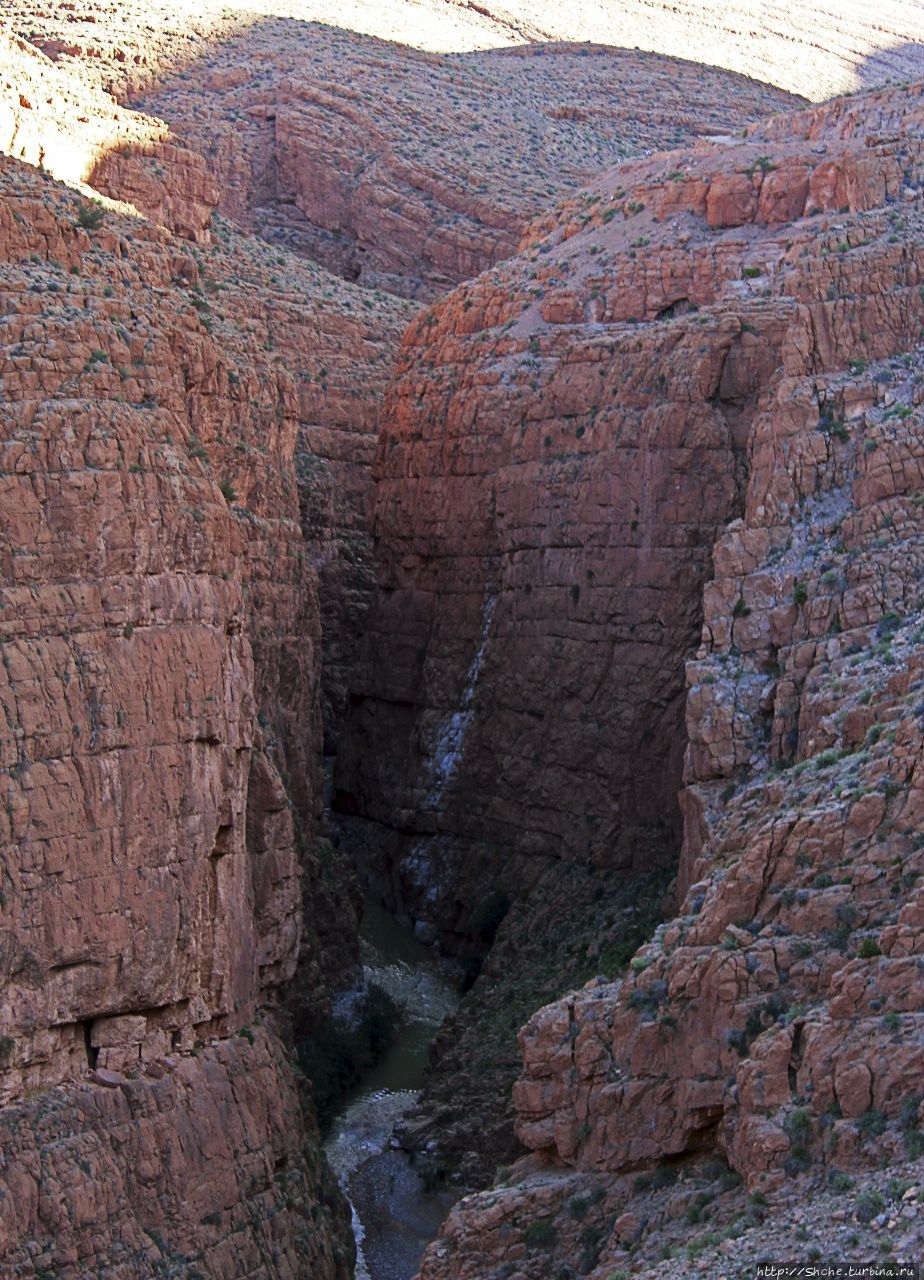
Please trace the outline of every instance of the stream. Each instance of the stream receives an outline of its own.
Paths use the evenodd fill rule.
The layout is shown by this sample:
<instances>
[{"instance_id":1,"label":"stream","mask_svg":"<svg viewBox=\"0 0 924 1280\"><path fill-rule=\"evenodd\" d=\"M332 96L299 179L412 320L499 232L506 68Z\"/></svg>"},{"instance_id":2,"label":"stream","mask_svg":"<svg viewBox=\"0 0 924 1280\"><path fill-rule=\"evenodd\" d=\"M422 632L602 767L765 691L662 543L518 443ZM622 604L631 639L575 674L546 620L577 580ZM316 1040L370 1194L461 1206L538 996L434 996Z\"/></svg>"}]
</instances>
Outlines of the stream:
<instances>
[{"instance_id":1,"label":"stream","mask_svg":"<svg viewBox=\"0 0 924 1280\"><path fill-rule=\"evenodd\" d=\"M454 1198L450 1193L427 1191L405 1152L392 1146L393 1129L416 1102L428 1062L428 1046L444 1017L456 1008L459 997L438 958L377 904L367 900L361 934L362 986L342 994L335 1004L334 1015L348 1022L357 998L369 983L384 989L404 1013L404 1022L388 1052L346 1099L334 1121L325 1149L329 1162L351 1204L357 1248L356 1280L410 1280L416 1274L424 1248L433 1239Z\"/></svg>"}]
</instances>

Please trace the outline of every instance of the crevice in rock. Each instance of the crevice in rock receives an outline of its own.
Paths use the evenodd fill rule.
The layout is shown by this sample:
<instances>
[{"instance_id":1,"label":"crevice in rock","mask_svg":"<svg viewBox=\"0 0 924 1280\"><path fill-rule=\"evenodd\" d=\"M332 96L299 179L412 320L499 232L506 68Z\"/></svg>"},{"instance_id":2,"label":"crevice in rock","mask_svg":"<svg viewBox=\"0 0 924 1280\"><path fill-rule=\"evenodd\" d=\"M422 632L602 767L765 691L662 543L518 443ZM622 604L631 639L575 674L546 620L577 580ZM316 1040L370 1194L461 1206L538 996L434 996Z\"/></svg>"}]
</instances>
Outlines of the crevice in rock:
<instances>
[{"instance_id":1,"label":"crevice in rock","mask_svg":"<svg viewBox=\"0 0 924 1280\"><path fill-rule=\"evenodd\" d=\"M92 1044L91 1034L93 1019L85 1021L81 1024L82 1028L88 1067L92 1070L96 1068L99 1056L99 1049Z\"/></svg>"}]
</instances>

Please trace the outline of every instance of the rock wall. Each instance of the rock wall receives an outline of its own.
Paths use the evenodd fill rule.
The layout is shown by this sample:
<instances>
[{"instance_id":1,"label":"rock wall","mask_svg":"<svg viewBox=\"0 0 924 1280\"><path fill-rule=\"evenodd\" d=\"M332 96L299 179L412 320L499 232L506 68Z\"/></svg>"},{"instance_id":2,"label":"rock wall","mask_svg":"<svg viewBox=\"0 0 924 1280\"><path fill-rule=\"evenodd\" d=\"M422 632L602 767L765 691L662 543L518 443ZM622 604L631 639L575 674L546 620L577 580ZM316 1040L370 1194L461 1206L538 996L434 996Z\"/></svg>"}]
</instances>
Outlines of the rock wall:
<instances>
[{"instance_id":1,"label":"rock wall","mask_svg":"<svg viewBox=\"0 0 924 1280\"><path fill-rule=\"evenodd\" d=\"M354 681L345 750L339 759L334 806L365 821L357 841L381 850L365 859L376 891L425 927L464 932L466 914L496 882L509 892L529 881L545 858L637 868L667 856L680 828L670 809L681 767L682 662L699 628L699 600L712 538L737 505L735 442L716 398L726 355L739 336L737 324L709 331L716 344L705 348L700 328L682 324L654 333L546 330L538 316L506 332L508 284L487 277L447 304L436 323L418 322L405 343L399 381L390 399L379 455L374 533L379 542L379 591L365 658ZM684 474L705 476L704 491L683 490ZM670 385L671 370L684 368L684 383ZM474 338L487 316L490 339ZM690 404L687 378L700 392Z\"/></svg>"},{"instance_id":2,"label":"rock wall","mask_svg":"<svg viewBox=\"0 0 924 1280\"><path fill-rule=\"evenodd\" d=\"M303 535L299 507L330 490L329 477L299 491L299 456L322 460L340 436L374 431L376 399L401 320L401 304L388 300L362 307L355 292L298 260L250 242L209 212L199 229L161 213L183 209L164 180L151 213L171 230L65 189L18 161L2 160L0 234L3 303L0 366L4 401L2 571L3 818L0 822L0 1084L5 1174L17 1210L1 1246L4 1267L49 1255L55 1274L150 1275L184 1257L207 1274L346 1276L351 1246L342 1204L327 1183L314 1128L278 1039L292 1016L306 1028L329 1007L329 980L343 981L355 963L356 896L336 864L315 854L322 750L318 573L341 554L335 528L323 539ZM61 1191L108 1178L128 1144L139 1163L121 1170L104 1198L85 1189L64 1217ZM157 155L184 190L190 167L168 140ZM259 1012L275 1008L280 1016L250 1049ZM158 1154L164 1125L179 1136L169 1158ZM186 1191L214 1177L196 1202ZM240 1110L236 1138L225 1112ZM32 70L45 64L17 46ZM360 404L352 381L366 375ZM298 999L286 995L296 973Z\"/></svg>"},{"instance_id":3,"label":"rock wall","mask_svg":"<svg viewBox=\"0 0 924 1280\"><path fill-rule=\"evenodd\" d=\"M753 1260L753 1208L771 1198L782 1218L823 1186L849 1188L869 1170L920 1157L923 1140L917 1073L922 1039L917 952L920 948L921 429L924 400L924 218L922 214L921 85L912 85L772 124L731 153L694 195L704 223L738 226L757 274L739 273L739 295L760 281L758 297L711 308L702 332L733 309L749 327L757 314L775 314L785 321L776 372L762 389L747 431L748 482L743 508L715 542L713 579L705 586L702 645L686 666L686 752L679 912L636 955L620 983L599 979L539 1012L521 1032L524 1071L514 1091L518 1135L535 1155L494 1191L464 1200L424 1262L423 1277L501 1276L543 1242L543 1267L573 1261L574 1219L585 1217L593 1240L583 1272L603 1278L615 1265L654 1275L679 1218L699 1222L720 1192L697 1183L707 1157L756 1196L737 1231L703 1240L719 1267ZM801 207L787 224L759 220L780 173L792 192L800 165L806 168ZM860 1196L839 1220L870 1223ZM892 1209L891 1228L912 1230L913 1226ZM690 1253L689 1274L711 1265ZM680 1170L685 1190L670 1194ZM888 1204L879 1188L870 1204Z\"/></svg>"},{"instance_id":4,"label":"rock wall","mask_svg":"<svg viewBox=\"0 0 924 1280\"><path fill-rule=\"evenodd\" d=\"M100 1082L67 1083L42 1094L40 1100L6 1106L0 1114L4 1166L0 1178L0 1258L8 1275L147 1277L175 1275L349 1278L352 1273L353 1246L347 1209L319 1152L311 1110L305 1109L279 1041L264 1029L246 1030L240 1037L222 1040L194 1055L168 1055L135 1079L99 1071Z\"/></svg>"},{"instance_id":5,"label":"rock wall","mask_svg":"<svg viewBox=\"0 0 924 1280\"><path fill-rule=\"evenodd\" d=\"M696 641L715 533L743 508L744 451L766 393L797 345L808 369L831 359L836 342L866 356L884 354L917 333L857 288L852 262L815 244L842 224L823 215L861 215L895 199L917 209L916 142L888 135L866 146L835 109L828 134L813 134L810 117L795 127L805 135L786 142L772 129L730 146L705 146L619 167L595 189L536 225L520 257L483 275L416 319L405 337L379 443L375 515L380 591L357 676L334 796L371 885L427 936L463 934L467 914L489 890L525 887L549 858L636 869L674 857L679 840L685 657ZM915 270L897 249L884 253L884 287L913 291Z\"/></svg>"}]
</instances>

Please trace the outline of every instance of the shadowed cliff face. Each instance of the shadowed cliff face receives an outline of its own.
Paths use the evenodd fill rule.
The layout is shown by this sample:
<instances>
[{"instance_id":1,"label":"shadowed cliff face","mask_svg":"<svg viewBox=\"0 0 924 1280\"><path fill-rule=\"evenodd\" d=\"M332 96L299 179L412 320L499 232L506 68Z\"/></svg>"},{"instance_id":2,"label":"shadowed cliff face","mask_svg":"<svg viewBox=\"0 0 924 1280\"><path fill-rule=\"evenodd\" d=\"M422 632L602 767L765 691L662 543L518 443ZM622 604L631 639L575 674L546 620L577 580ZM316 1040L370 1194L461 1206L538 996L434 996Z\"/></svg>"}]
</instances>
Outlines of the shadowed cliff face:
<instances>
[{"instance_id":1,"label":"shadowed cliff face","mask_svg":"<svg viewBox=\"0 0 924 1280\"><path fill-rule=\"evenodd\" d=\"M674 798L682 765L682 662L699 629L701 590L716 529L736 511L738 466L731 429L718 403L722 372L741 331L736 323L664 326L645 333L599 325L557 332L519 314L504 281L487 277L418 323L405 343L399 382L389 401L379 453L374 531L379 547L380 593L369 628L368 656L355 679L334 804L381 826L382 860L372 862L376 885L415 918L453 930L495 877L509 893L555 858L639 870L671 855L680 829ZM779 335L772 321L738 376L755 379ZM498 321L483 344L473 336L489 314Z\"/></svg>"},{"instance_id":2,"label":"shadowed cliff face","mask_svg":"<svg viewBox=\"0 0 924 1280\"><path fill-rule=\"evenodd\" d=\"M380 591L353 689L348 734L338 769L335 805L347 815L371 883L426 930L463 931L467 913L494 880L509 892L528 884L550 858L637 869L677 855L683 741L683 665L700 629L702 591L717 530L740 511L745 452L755 415L798 352L808 364L825 358L847 306L832 301L853 288L815 246L825 212L859 213L901 196L914 163L914 142L864 148L849 117L839 108L825 135L813 118L734 145L680 152L616 169L597 189L541 223L520 258L479 278L418 319L405 338L378 445L375 519ZM856 341L867 354L892 341L870 303L857 304ZM817 332L803 336L802 299L818 308ZM912 284L900 261L892 269L896 288Z\"/></svg>"},{"instance_id":3,"label":"shadowed cliff face","mask_svg":"<svg viewBox=\"0 0 924 1280\"><path fill-rule=\"evenodd\" d=\"M771 1198L776 1256L792 1250L804 1197L889 1163L917 1178L924 1144L918 1082L922 1028L920 1008L921 582L921 406L924 401L924 262L922 84L839 103L756 130L745 144L701 159L663 157L660 176L618 180L652 216L651 239L666 216L696 261L683 292L698 301L731 262L719 300L700 312L705 343L720 316L747 335L773 315L781 326L771 376L762 381L752 413L737 416L734 431L747 430L748 479L741 511L714 543L700 648L686 665L686 753L679 913L637 953L621 982L596 981L538 1012L520 1034L524 1070L513 1094L518 1136L532 1153L493 1191L461 1203L423 1263L426 1280L499 1277L540 1239L547 1266L569 1265L581 1248L582 1272L603 1279L616 1267L654 1276L708 1203L711 1228L677 1273L694 1274L753 1260L759 1223L735 1183ZM624 303L617 269L609 286L581 273L577 256L554 304L576 314L599 299L600 321ZM860 1196L842 1212L844 1232L824 1213L814 1235L831 1255L871 1220ZM913 1257L920 1228L892 1208L889 1224ZM571 210L552 234L579 248L595 232L581 229ZM861 1182L875 1206L896 1193ZM679 274L662 259L654 290ZM627 273L645 271L641 246Z\"/></svg>"}]
</instances>

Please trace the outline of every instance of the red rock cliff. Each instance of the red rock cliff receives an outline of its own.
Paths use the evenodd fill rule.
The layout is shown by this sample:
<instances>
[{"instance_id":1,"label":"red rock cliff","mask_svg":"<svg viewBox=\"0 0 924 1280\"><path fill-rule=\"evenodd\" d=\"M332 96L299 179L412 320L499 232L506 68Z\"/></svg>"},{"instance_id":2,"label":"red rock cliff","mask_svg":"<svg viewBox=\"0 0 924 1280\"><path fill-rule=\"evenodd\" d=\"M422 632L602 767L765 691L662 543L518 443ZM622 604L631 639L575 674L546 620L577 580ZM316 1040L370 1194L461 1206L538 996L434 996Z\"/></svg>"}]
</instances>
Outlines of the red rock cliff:
<instances>
[{"instance_id":1,"label":"red rock cliff","mask_svg":"<svg viewBox=\"0 0 924 1280\"><path fill-rule=\"evenodd\" d=\"M673 800L681 779L685 657L696 641L715 533L744 507L745 448L781 372L846 362L848 344L859 356L884 355L917 336L908 307L879 297L916 300L916 265L903 250L882 248L882 275L871 286L841 254L820 253L819 237L854 225L852 219L914 193L915 140L861 136L843 125L836 107L827 133L784 140L772 129L733 147L701 149L621 167L596 191L540 225L525 254L463 288L415 322L405 339L379 445L374 533L379 547L380 595L353 693L349 744L339 767L337 805L364 820L362 853L377 889L430 933L432 924L453 932L493 880L511 890L531 879L544 858L638 868L673 855L681 822Z\"/></svg>"},{"instance_id":2,"label":"red rock cliff","mask_svg":"<svg viewBox=\"0 0 924 1280\"><path fill-rule=\"evenodd\" d=\"M538 1156L499 1190L464 1201L425 1260L424 1277L496 1276L530 1255L529 1223L563 1262L574 1245L572 1198L603 1207L590 1218L587 1274L606 1276L616 1264L654 1275L678 1216L695 1207L695 1190L654 1196L704 1151L724 1158L750 1191L777 1197L782 1221L789 1179L819 1195L833 1169L839 1178L920 1156L920 805L921 801L920 520L924 244L920 84L782 120L692 169L670 157L661 164L685 175L629 187L634 201L656 211L686 209L715 230L694 250L693 291L739 254L721 301L701 316L705 342L723 317L745 335L773 315L782 326L774 367L747 419L747 485L742 508L715 543L713 576L705 588L701 647L686 665L686 752L679 915L638 952L622 982L598 981L539 1012L520 1035L525 1068L514 1093L519 1136ZM747 1237L716 1254L716 1267L755 1256ZM603 314L624 304L622 291L603 285ZM675 1162L660 1180L635 1175L665 1158ZM568 281L572 312L594 299ZM891 1227L912 1229L896 1209Z\"/></svg>"},{"instance_id":3,"label":"red rock cliff","mask_svg":"<svg viewBox=\"0 0 924 1280\"><path fill-rule=\"evenodd\" d=\"M350 897L314 855L321 744L319 567L329 572L339 554L336 512L316 509L331 486L323 459L338 439L374 430L375 401L402 308L391 300L362 308L349 287L247 240L217 219L199 249L168 195L148 211L186 236L76 196L19 162L3 159L0 216L3 304L0 375L3 387L2 668L4 811L0 826L0 1055L5 1201L0 1256L10 1269L34 1258L56 1274L149 1274L180 1261L207 1274L346 1275L351 1246L347 1216L317 1148L317 1135L278 1037L292 1009L305 1024L326 1010L331 972L341 981L354 961L355 919ZM189 174L168 143L156 155L181 187ZM357 371L369 377L360 404L352 393ZM299 999L282 1000L297 970ZM311 506L315 525L302 529L301 506Z\"/></svg>"}]
</instances>

